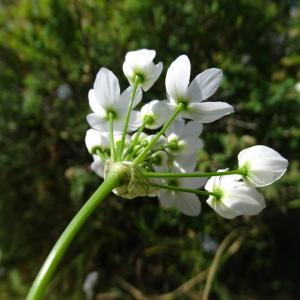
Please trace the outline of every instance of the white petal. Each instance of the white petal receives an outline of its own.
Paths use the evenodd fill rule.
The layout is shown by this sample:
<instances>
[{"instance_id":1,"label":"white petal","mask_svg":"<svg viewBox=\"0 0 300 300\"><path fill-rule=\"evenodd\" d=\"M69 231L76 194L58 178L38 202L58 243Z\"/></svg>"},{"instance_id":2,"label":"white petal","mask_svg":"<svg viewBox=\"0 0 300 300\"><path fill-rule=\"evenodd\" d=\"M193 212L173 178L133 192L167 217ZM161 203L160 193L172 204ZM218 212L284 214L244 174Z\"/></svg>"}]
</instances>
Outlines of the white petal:
<instances>
[{"instance_id":1,"label":"white petal","mask_svg":"<svg viewBox=\"0 0 300 300\"><path fill-rule=\"evenodd\" d=\"M191 67L190 62L187 56L185 55L181 55L171 64L167 72L165 83L166 84L166 88L168 95L176 101L186 99L188 86L189 84Z\"/></svg>"},{"instance_id":2,"label":"white petal","mask_svg":"<svg viewBox=\"0 0 300 300\"><path fill-rule=\"evenodd\" d=\"M101 159L101 158L96 155L93 155L94 162L91 165L91 169L99 176L103 178L104 178L104 173L105 161Z\"/></svg>"},{"instance_id":3,"label":"white petal","mask_svg":"<svg viewBox=\"0 0 300 300\"><path fill-rule=\"evenodd\" d=\"M166 209L174 207L174 201L172 195L175 192L173 192L162 190L158 196L159 202L160 200L160 204L163 208L167 208Z\"/></svg>"},{"instance_id":4,"label":"white petal","mask_svg":"<svg viewBox=\"0 0 300 300\"><path fill-rule=\"evenodd\" d=\"M140 50L131 51L126 54L125 58L125 62L132 68L133 68L137 67L142 68L152 62L155 57L156 53L155 50L143 49L138 49Z\"/></svg>"},{"instance_id":5,"label":"white petal","mask_svg":"<svg viewBox=\"0 0 300 300\"><path fill-rule=\"evenodd\" d=\"M132 91L132 86L130 86L125 90L124 90L120 96L120 99L117 104L118 108L117 109L124 115L128 114L127 113L128 108ZM142 91L140 87L139 87L136 92L132 108L135 108L140 102L142 98Z\"/></svg>"},{"instance_id":6,"label":"white petal","mask_svg":"<svg viewBox=\"0 0 300 300\"><path fill-rule=\"evenodd\" d=\"M201 203L197 196L195 194L180 192L176 192L173 197L175 205L181 212L187 215L192 216L197 216L200 214L201 210Z\"/></svg>"},{"instance_id":7,"label":"white petal","mask_svg":"<svg viewBox=\"0 0 300 300\"><path fill-rule=\"evenodd\" d=\"M175 119L167 129L165 132L166 136L170 136L172 134L178 137L181 137L185 126L185 121L181 118L177 118L179 119Z\"/></svg>"},{"instance_id":8,"label":"white petal","mask_svg":"<svg viewBox=\"0 0 300 300\"><path fill-rule=\"evenodd\" d=\"M138 129L141 125L142 124L140 116L140 112L135 110L134 109L131 113L130 118L130 120L128 128L128 132L134 131Z\"/></svg>"},{"instance_id":9,"label":"white petal","mask_svg":"<svg viewBox=\"0 0 300 300\"><path fill-rule=\"evenodd\" d=\"M192 137L188 138L181 141L184 142L184 148L180 151L178 151L178 154L181 155L185 156L190 155L194 155L198 153L200 149L202 149L204 144L202 139L194 137L195 138L190 138Z\"/></svg>"},{"instance_id":10,"label":"white petal","mask_svg":"<svg viewBox=\"0 0 300 300\"><path fill-rule=\"evenodd\" d=\"M215 92L219 86L223 77L223 73L222 70L216 68L212 68L206 70L198 75L192 82L188 89L188 98L190 98L191 102L200 102L207 99L208 98L215 93Z\"/></svg>"},{"instance_id":11,"label":"white petal","mask_svg":"<svg viewBox=\"0 0 300 300\"><path fill-rule=\"evenodd\" d=\"M108 135L106 134L104 134L99 131L93 129L89 129L86 133L85 140L86 146L90 154L95 147L108 148L109 146L108 139Z\"/></svg>"},{"instance_id":12,"label":"white petal","mask_svg":"<svg viewBox=\"0 0 300 300\"><path fill-rule=\"evenodd\" d=\"M220 176L217 176L213 177L209 178L209 179L206 184L204 188L206 188L204 189L210 192L213 192L216 186L220 186L219 185Z\"/></svg>"},{"instance_id":13,"label":"white petal","mask_svg":"<svg viewBox=\"0 0 300 300\"><path fill-rule=\"evenodd\" d=\"M101 105L101 102L97 100L95 93L96 92L92 89L90 89L88 94L89 104L90 107L93 112L101 115L105 115L105 111Z\"/></svg>"},{"instance_id":14,"label":"white petal","mask_svg":"<svg viewBox=\"0 0 300 300\"><path fill-rule=\"evenodd\" d=\"M188 109L188 110L183 112L182 116L199 122L202 123L210 123L219 119L233 112L234 112L234 110L232 106L227 103L223 102L204 102L202 103L193 103L189 104Z\"/></svg>"},{"instance_id":15,"label":"white petal","mask_svg":"<svg viewBox=\"0 0 300 300\"><path fill-rule=\"evenodd\" d=\"M181 178L180 181L180 186L194 189L198 189L203 187L207 181L207 178L203 177L197 177L193 178Z\"/></svg>"},{"instance_id":16,"label":"white petal","mask_svg":"<svg viewBox=\"0 0 300 300\"><path fill-rule=\"evenodd\" d=\"M198 159L197 160L197 155L192 155L192 154L188 156L180 156L176 157L174 163L176 163L177 164L187 172L191 172L194 171L197 165Z\"/></svg>"},{"instance_id":17,"label":"white petal","mask_svg":"<svg viewBox=\"0 0 300 300\"><path fill-rule=\"evenodd\" d=\"M109 70L105 68L101 68L96 77L96 79L94 83L94 90L96 98L100 106L104 108L104 109L113 107L113 105L117 102L118 102L120 95L120 91L119 82L116 76Z\"/></svg>"},{"instance_id":18,"label":"white petal","mask_svg":"<svg viewBox=\"0 0 300 300\"><path fill-rule=\"evenodd\" d=\"M187 123L186 123L183 131L182 136L186 138L190 137L193 138L197 137L201 134L203 129L203 125L200 123L196 121L191 121Z\"/></svg>"},{"instance_id":19,"label":"white petal","mask_svg":"<svg viewBox=\"0 0 300 300\"><path fill-rule=\"evenodd\" d=\"M159 62L159 63L155 65L153 64L147 68L144 72L144 80L142 83L142 87L144 91L148 91L153 85L160 75L162 71L163 67L163 63L161 62Z\"/></svg>"},{"instance_id":20,"label":"white petal","mask_svg":"<svg viewBox=\"0 0 300 300\"><path fill-rule=\"evenodd\" d=\"M243 182L239 187L226 194L222 199L223 203L228 207L234 211L239 214L248 215L255 215L261 212L265 208L265 204L264 197L257 191L253 187L248 186Z\"/></svg>"},{"instance_id":21,"label":"white petal","mask_svg":"<svg viewBox=\"0 0 300 300\"><path fill-rule=\"evenodd\" d=\"M108 132L108 123L106 119L102 116L95 113L90 113L92 114L87 115L87 121L90 126L94 129L98 130L102 132Z\"/></svg>"},{"instance_id":22,"label":"white petal","mask_svg":"<svg viewBox=\"0 0 300 300\"><path fill-rule=\"evenodd\" d=\"M210 196L207 200L207 204L221 216L224 218L228 219L232 219L239 215L240 215L223 204L222 201L214 199L216 198L212 196Z\"/></svg>"}]
</instances>

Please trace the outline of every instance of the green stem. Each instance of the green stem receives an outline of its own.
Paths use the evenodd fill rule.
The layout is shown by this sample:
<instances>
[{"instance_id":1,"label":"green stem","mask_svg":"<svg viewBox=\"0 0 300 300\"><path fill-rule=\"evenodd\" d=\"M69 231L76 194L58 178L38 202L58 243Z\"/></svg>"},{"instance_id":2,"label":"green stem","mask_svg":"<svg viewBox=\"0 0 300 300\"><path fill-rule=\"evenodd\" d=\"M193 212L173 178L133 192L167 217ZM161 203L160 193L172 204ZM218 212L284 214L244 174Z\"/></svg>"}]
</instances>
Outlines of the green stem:
<instances>
[{"instance_id":1,"label":"green stem","mask_svg":"<svg viewBox=\"0 0 300 300\"><path fill-rule=\"evenodd\" d=\"M124 126L121 139L120 146L117 159L120 160L122 156L124 148L126 135L127 133L129 122L134 100L136 95L136 92L141 81L140 77L137 75L136 75L132 91L130 96L130 100L128 108Z\"/></svg>"},{"instance_id":2,"label":"green stem","mask_svg":"<svg viewBox=\"0 0 300 300\"><path fill-rule=\"evenodd\" d=\"M118 173L111 173L103 182L75 216L66 228L55 244L44 263L31 287L31 288L27 296L26 300L38 300L42 299L43 295L48 284L52 276L64 254L68 248L70 244L84 223L89 217L96 208L114 188L120 185L122 178L122 174Z\"/></svg>"},{"instance_id":3,"label":"green stem","mask_svg":"<svg viewBox=\"0 0 300 300\"><path fill-rule=\"evenodd\" d=\"M136 156L139 151L146 146L142 145L138 145L136 149L132 149L134 150L130 153L129 154L126 158L126 160L130 160L135 156Z\"/></svg>"},{"instance_id":4,"label":"green stem","mask_svg":"<svg viewBox=\"0 0 300 300\"><path fill-rule=\"evenodd\" d=\"M115 147L114 140L113 123L113 113L110 112L108 118L109 116L109 137L110 141L111 157L114 162L115 160Z\"/></svg>"},{"instance_id":5,"label":"green stem","mask_svg":"<svg viewBox=\"0 0 300 300\"><path fill-rule=\"evenodd\" d=\"M175 111L161 129L151 141L145 148L136 158L133 162L133 165L137 165L141 162L142 162L145 157L146 157L148 153L156 142L157 142L160 137L166 130L178 115L181 111L182 112L185 107L186 106L182 103L179 103Z\"/></svg>"},{"instance_id":6,"label":"green stem","mask_svg":"<svg viewBox=\"0 0 300 300\"><path fill-rule=\"evenodd\" d=\"M195 194L203 196L208 196L212 195L215 197L219 197L219 193L215 192L202 191L194 189L181 187L169 185L166 185L152 184L153 186L164 189L176 191L181 192L186 192Z\"/></svg>"},{"instance_id":7,"label":"green stem","mask_svg":"<svg viewBox=\"0 0 300 300\"><path fill-rule=\"evenodd\" d=\"M241 169L239 170L235 170L220 172L210 172L202 173L198 172L188 173L167 173L147 172L143 172L144 176L148 177L149 178L172 178L195 177L207 177L218 176L229 175L238 174L244 176L246 176L245 171Z\"/></svg>"},{"instance_id":8,"label":"green stem","mask_svg":"<svg viewBox=\"0 0 300 300\"><path fill-rule=\"evenodd\" d=\"M136 133L134 138L130 145L131 146L127 149L122 158L122 160L125 160L127 155L130 155L130 153L136 145L138 142L138 140L146 125L146 124L144 121L143 123Z\"/></svg>"}]
</instances>

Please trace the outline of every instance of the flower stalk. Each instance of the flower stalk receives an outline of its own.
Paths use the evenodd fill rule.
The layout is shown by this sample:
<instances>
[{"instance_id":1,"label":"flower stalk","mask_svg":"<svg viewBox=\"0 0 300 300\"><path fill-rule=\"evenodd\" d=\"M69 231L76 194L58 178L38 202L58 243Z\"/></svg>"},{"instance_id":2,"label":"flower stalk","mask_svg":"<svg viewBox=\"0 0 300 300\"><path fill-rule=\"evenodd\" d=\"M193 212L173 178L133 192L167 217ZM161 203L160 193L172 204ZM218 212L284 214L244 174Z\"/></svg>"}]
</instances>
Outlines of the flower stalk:
<instances>
[{"instance_id":1,"label":"flower stalk","mask_svg":"<svg viewBox=\"0 0 300 300\"><path fill-rule=\"evenodd\" d=\"M46 288L51 279L53 274L66 251L74 238L82 226L89 217L93 212L112 190L121 184L123 174L114 172L108 175L108 176L94 193L88 200L75 216L69 224L61 235L52 249L40 270L35 280L32 285L27 297L26 300L38 300L42 299Z\"/></svg>"},{"instance_id":2,"label":"flower stalk","mask_svg":"<svg viewBox=\"0 0 300 300\"><path fill-rule=\"evenodd\" d=\"M244 176L246 176L245 170L241 169L237 169L239 170L224 171L220 172L208 172L200 173L202 172L184 173L173 173L165 172L167 173L151 172L145 172L142 174L146 177L151 178L172 178L197 177L209 177L218 176L229 175L238 174Z\"/></svg>"},{"instance_id":3,"label":"flower stalk","mask_svg":"<svg viewBox=\"0 0 300 300\"><path fill-rule=\"evenodd\" d=\"M141 80L140 76L136 75L135 78L133 87L132 92L130 96L130 100L126 117L125 122L123 129L120 145L119 151L117 159L120 160L123 154L125 144L125 140L128 129L129 122L131 113L133 107L133 103L136 95L137 90L141 81Z\"/></svg>"},{"instance_id":4,"label":"flower stalk","mask_svg":"<svg viewBox=\"0 0 300 300\"><path fill-rule=\"evenodd\" d=\"M116 157L115 156L115 146L114 139L113 122L113 113L110 112L109 115L109 134L110 142L111 156L113 161L115 161Z\"/></svg>"},{"instance_id":5,"label":"flower stalk","mask_svg":"<svg viewBox=\"0 0 300 300\"><path fill-rule=\"evenodd\" d=\"M131 144L122 157L122 159L126 159L129 154L129 157L134 148L137 144L140 136L143 131L145 128L146 123L144 121L141 126L136 133L134 138L132 142L131 143Z\"/></svg>"},{"instance_id":6,"label":"flower stalk","mask_svg":"<svg viewBox=\"0 0 300 300\"><path fill-rule=\"evenodd\" d=\"M180 187L171 185L167 185L153 184L153 186L163 189L175 191L180 192L185 192L195 194L202 196L213 196L218 198L221 195L217 192L211 192L203 191L195 189Z\"/></svg>"}]
</instances>

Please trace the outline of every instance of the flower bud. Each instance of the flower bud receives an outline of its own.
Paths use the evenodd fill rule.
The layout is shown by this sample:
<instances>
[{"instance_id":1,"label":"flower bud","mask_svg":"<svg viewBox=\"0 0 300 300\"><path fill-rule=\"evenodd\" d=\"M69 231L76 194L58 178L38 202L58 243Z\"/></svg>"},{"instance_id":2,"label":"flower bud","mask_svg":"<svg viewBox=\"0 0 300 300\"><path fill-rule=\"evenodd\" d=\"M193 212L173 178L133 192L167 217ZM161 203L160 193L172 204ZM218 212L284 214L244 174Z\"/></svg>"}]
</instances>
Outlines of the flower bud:
<instances>
[{"instance_id":1,"label":"flower bud","mask_svg":"<svg viewBox=\"0 0 300 300\"><path fill-rule=\"evenodd\" d=\"M271 184L277 180L286 172L288 165L288 161L283 157L276 151L266 146L260 145L256 145L241 151L238 156L239 165L239 169L245 172L245 179L255 186L258 187L266 186Z\"/></svg>"}]
</instances>

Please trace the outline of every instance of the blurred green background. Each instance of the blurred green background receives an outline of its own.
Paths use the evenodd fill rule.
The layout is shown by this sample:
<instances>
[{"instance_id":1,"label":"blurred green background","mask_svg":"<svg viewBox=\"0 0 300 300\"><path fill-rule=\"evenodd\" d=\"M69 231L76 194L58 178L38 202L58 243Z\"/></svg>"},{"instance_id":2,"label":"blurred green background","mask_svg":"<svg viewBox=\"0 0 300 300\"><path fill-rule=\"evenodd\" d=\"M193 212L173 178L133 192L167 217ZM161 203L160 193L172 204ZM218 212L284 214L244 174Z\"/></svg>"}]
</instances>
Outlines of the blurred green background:
<instances>
[{"instance_id":1,"label":"blurred green background","mask_svg":"<svg viewBox=\"0 0 300 300\"><path fill-rule=\"evenodd\" d=\"M100 1L84 0L1 0L0 5L0 265L0 299L23 299L44 259L67 223L101 182L90 170L91 157L85 148L84 137L88 127L85 118L89 110L87 94L100 67L104 66L114 71L120 79L122 89L128 85L121 68L126 51L142 48L148 48L157 50L157 61L163 61L165 66L162 77L145 96L145 101L165 98L164 76L168 65L180 54L185 53L191 58L193 76L208 67L218 67L224 70L225 78L215 98L234 104L236 113L210 125L206 125L203 135L205 147L199 154L199 170L213 170L230 166L235 168L237 154L241 149L256 144L264 144L276 149L290 161L288 173L277 183L263 190L268 206L260 215L250 218L240 217L232 221L224 220L205 205L202 214L196 218L187 217L175 211L160 210L157 199L124 200L112 196L96 211L75 240L59 268L45 298L49 299L151 299L147 295L164 294L193 279L191 287L156 299L200 299L205 282L200 273L210 267L217 249L228 234L234 233L220 259L218 272L212 286L211 299L274 299L283 300L300 299L300 210L299 156L300 152L300 23L299 1L278 0L185 0L124 0ZM91 294L82 291L84 283L91 272L98 277Z\"/></svg>"}]
</instances>

